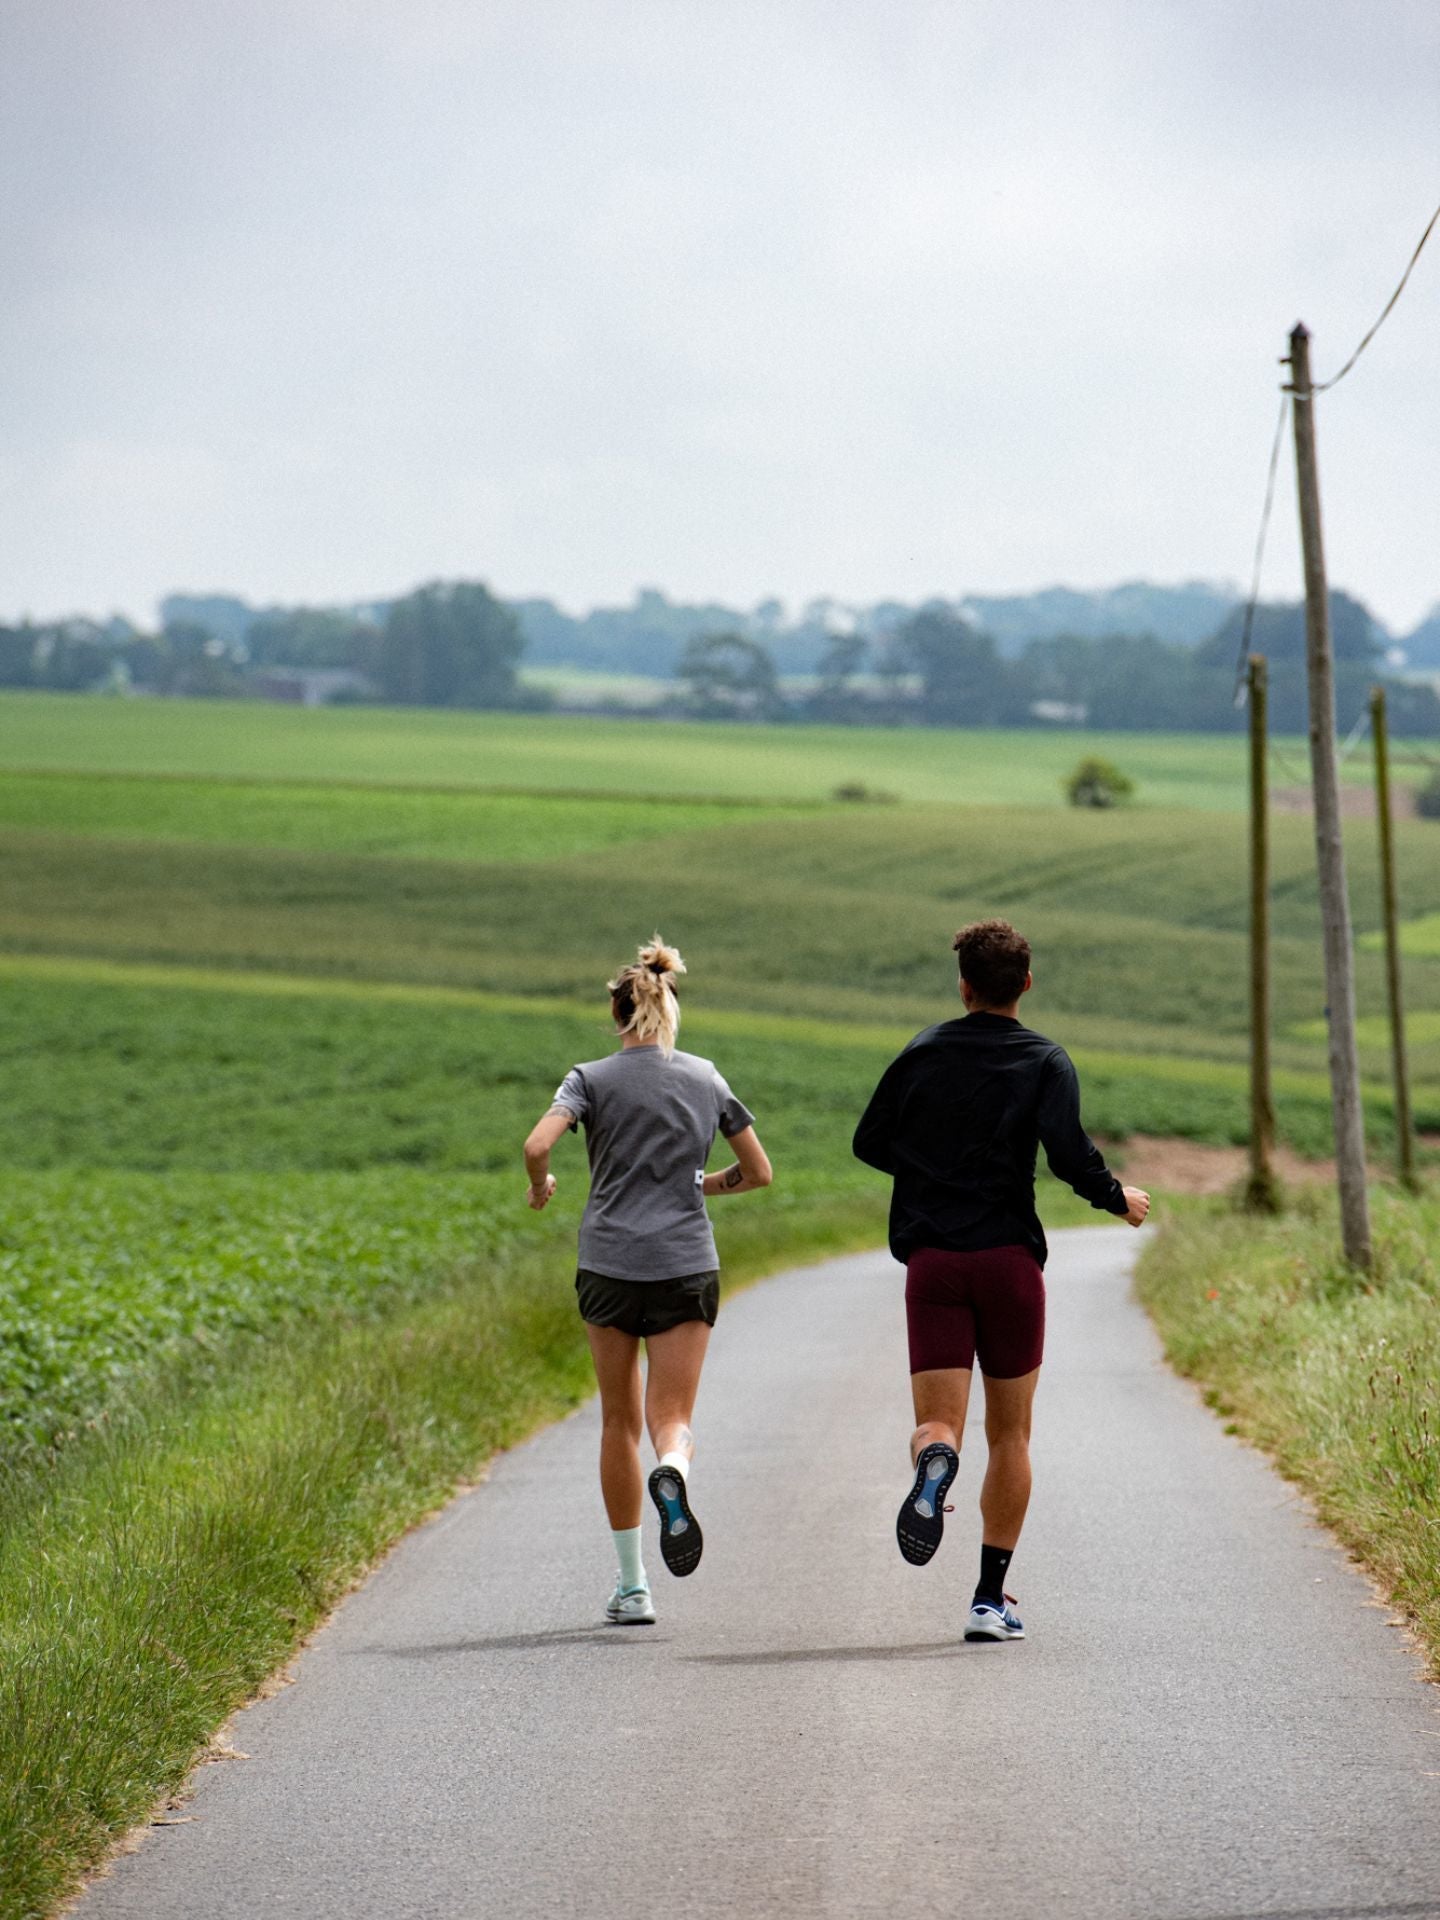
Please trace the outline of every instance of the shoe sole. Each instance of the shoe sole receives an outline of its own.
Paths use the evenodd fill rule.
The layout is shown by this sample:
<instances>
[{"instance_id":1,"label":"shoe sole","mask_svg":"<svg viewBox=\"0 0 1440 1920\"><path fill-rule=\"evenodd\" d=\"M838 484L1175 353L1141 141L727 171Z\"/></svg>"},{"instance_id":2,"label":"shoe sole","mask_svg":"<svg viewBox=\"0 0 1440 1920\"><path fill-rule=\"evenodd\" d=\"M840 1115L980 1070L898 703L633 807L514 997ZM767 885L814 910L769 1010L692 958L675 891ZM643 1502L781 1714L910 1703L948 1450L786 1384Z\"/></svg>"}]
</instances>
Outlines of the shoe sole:
<instances>
[{"instance_id":1,"label":"shoe sole","mask_svg":"<svg viewBox=\"0 0 1440 1920\"><path fill-rule=\"evenodd\" d=\"M992 1629L968 1627L963 1638L968 1642L1003 1642L1023 1640L1026 1636L1023 1627L1017 1630L1003 1629L997 1631Z\"/></svg>"},{"instance_id":2,"label":"shoe sole","mask_svg":"<svg viewBox=\"0 0 1440 1920\"><path fill-rule=\"evenodd\" d=\"M647 1616L643 1615L629 1615L612 1613L607 1609L607 1620L609 1624L620 1626L633 1626L652 1625L656 1623L656 1617L653 1612Z\"/></svg>"},{"instance_id":3,"label":"shoe sole","mask_svg":"<svg viewBox=\"0 0 1440 1920\"><path fill-rule=\"evenodd\" d=\"M688 1503L685 1482L679 1474L668 1468L658 1467L649 1475L648 1490L660 1516L662 1557L669 1572L676 1577L687 1577L698 1566L703 1550L703 1533Z\"/></svg>"},{"instance_id":4,"label":"shoe sole","mask_svg":"<svg viewBox=\"0 0 1440 1920\"><path fill-rule=\"evenodd\" d=\"M957 1451L944 1443L932 1443L922 1450L916 1461L915 1480L900 1509L897 1519L897 1539L900 1552L907 1562L916 1566L928 1564L941 1542L944 1528L944 1501L958 1471L959 1460ZM940 1473L931 1472L935 1465L940 1465Z\"/></svg>"}]
</instances>

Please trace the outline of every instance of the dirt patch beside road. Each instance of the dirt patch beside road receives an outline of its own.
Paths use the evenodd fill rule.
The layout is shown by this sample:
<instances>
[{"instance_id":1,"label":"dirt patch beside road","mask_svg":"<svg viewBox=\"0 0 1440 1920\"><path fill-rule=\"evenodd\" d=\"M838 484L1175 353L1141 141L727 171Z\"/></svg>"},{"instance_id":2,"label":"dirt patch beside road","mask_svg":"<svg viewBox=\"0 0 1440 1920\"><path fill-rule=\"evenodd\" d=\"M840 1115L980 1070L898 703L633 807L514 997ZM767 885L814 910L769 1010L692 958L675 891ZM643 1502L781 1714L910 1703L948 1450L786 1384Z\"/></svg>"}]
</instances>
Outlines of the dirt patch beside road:
<instances>
[{"instance_id":1,"label":"dirt patch beside road","mask_svg":"<svg viewBox=\"0 0 1440 1920\"><path fill-rule=\"evenodd\" d=\"M1244 1178L1249 1167L1246 1148L1209 1145L1178 1138L1134 1135L1106 1150L1126 1184L1186 1194L1217 1195L1227 1192ZM1334 1183L1336 1172L1334 1160L1307 1160L1282 1145L1275 1154L1277 1176L1286 1184Z\"/></svg>"}]
</instances>

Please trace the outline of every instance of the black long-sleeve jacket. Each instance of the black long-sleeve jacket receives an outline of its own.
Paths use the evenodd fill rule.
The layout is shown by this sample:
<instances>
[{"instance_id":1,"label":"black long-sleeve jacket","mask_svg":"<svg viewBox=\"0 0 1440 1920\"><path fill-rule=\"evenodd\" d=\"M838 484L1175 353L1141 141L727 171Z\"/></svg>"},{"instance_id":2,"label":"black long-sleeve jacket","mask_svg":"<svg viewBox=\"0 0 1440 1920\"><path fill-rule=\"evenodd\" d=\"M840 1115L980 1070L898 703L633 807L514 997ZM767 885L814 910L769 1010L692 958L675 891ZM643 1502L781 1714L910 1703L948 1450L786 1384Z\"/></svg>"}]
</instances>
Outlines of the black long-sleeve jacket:
<instances>
[{"instance_id":1,"label":"black long-sleeve jacket","mask_svg":"<svg viewBox=\"0 0 1440 1920\"><path fill-rule=\"evenodd\" d=\"M1065 1049L1007 1016L977 1012L922 1031L887 1068L857 1128L852 1149L859 1159L894 1177L889 1229L891 1250L902 1263L920 1246L968 1252L1003 1245L1029 1245L1043 1266L1048 1250L1033 1198L1037 1149L1043 1144L1050 1170L1098 1209L1121 1215L1127 1210L1123 1190L1080 1123L1078 1076Z\"/></svg>"}]
</instances>

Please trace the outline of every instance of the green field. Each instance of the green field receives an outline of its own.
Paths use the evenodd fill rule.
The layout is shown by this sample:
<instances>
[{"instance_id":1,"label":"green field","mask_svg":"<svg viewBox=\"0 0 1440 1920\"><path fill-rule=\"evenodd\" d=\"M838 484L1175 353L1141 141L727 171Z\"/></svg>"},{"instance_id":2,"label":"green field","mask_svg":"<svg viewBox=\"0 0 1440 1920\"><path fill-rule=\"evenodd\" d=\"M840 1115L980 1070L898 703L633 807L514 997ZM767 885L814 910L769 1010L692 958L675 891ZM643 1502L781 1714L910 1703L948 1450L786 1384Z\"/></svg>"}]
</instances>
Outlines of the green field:
<instances>
[{"instance_id":1,"label":"green field","mask_svg":"<svg viewBox=\"0 0 1440 1920\"><path fill-rule=\"evenodd\" d=\"M967 806L995 804L1059 806L1059 781L1083 755L1099 754L1117 761L1138 782L1137 806L1225 811L1244 801L1244 737L1007 731L961 732L915 728L767 727L362 708L305 709L254 703L78 699L63 695L0 695L0 768L156 773L254 778L284 782L349 781L394 786L435 786L817 801L853 780L910 800ZM1367 778L1362 754L1347 762L1347 778ZM1304 743L1287 742L1284 753L1303 767Z\"/></svg>"},{"instance_id":2,"label":"green field","mask_svg":"<svg viewBox=\"0 0 1440 1920\"><path fill-rule=\"evenodd\" d=\"M947 936L957 922L995 911L1018 919L1038 949L1032 1018L1077 1053L1093 1129L1118 1141L1132 1130L1238 1142L1246 1131L1243 819L1217 805L1239 774L1233 741L1129 741L1131 765L1159 768L1191 804L1088 814L1025 798L1078 750L1079 736L1028 736L1022 759L1001 736L676 727L536 718L11 697L0 704L9 770L0 774L0 980L8 1097L0 1114L0 1159L49 1177L223 1178L239 1244L250 1242L243 1182L356 1177L356 1219L377 1220L388 1176L422 1181L399 1192L379 1293L453 1261L449 1231L425 1225L424 1179L458 1182L433 1204L478 1246L533 1232L509 1189L518 1141L571 1060L604 1050L603 979L657 925L691 955L686 1041L720 1057L761 1117L782 1177L747 1219L838 1199L878 1232L882 1195L845 1151L853 1119L884 1061L914 1029L955 1009ZM1282 1130L1302 1151L1325 1152L1329 1126L1312 848L1308 821L1275 821L1277 1053ZM26 1215L22 1182L4 1241L28 1291L16 1306L9 1381L30 1380L34 1406L8 1409L16 1431L85 1414L85 1360L36 1362L42 1320L63 1317L52 1206ZM992 804L838 805L822 797L840 745L888 790L927 789L945 766L985 771ZM1409 961L1419 1116L1440 1126L1440 953ZM147 1312L167 1350L178 1323L156 1303L171 1281L127 1296L123 1338L97 1309L75 1349L110 1342L97 1382L145 1359ZM1359 957L1371 1137L1383 1145L1390 1125L1378 954ZM1440 905L1440 831L1400 823L1404 884L1417 919ZM189 1312L208 1332L294 1311L287 1289L268 1278L239 1305L200 1289ZM1370 834L1351 829L1356 927L1373 931L1378 897ZM320 1276L339 1267L316 1243L314 1301L350 1311L356 1295ZM686 768L690 786L727 797L675 801L642 791ZM159 1273L173 1266L165 1234L138 1223L109 1239L152 1244ZM591 795L541 791L565 758L567 780L604 780ZM274 1208L328 1206L281 1187ZM207 1226L208 1270L224 1267Z\"/></svg>"},{"instance_id":3,"label":"green field","mask_svg":"<svg viewBox=\"0 0 1440 1920\"><path fill-rule=\"evenodd\" d=\"M957 1011L949 936L961 921L1002 912L1035 942L1037 983L1028 1017L1075 1051L1090 1127L1118 1145L1132 1132L1242 1141L1247 1123L1243 768L1238 740L731 727L15 695L0 698L0 1159L8 1173L0 1220L0 1850L23 1865L0 1895L0 1920L45 1912L85 1862L185 1769L195 1746L390 1539L485 1455L584 1392L584 1348L570 1295L584 1150L560 1143L558 1206L539 1217L524 1208L518 1144L569 1065L608 1050L604 980L657 927L688 956L683 1044L716 1058L756 1116L778 1176L771 1190L714 1208L731 1280L883 1237L885 1184L848 1155L853 1123L884 1063L915 1029ZM1309 822L1275 819L1277 1084L1282 1132L1304 1153L1329 1145L1318 924ZM1369 1126L1379 1148L1390 1130L1373 834L1349 828ZM1421 1122L1440 1128L1440 947L1419 937L1406 964ZM1089 751L1108 752L1141 782L1139 804L1107 815L1062 806L1058 777ZM1407 915L1440 917L1440 828L1404 820L1398 836ZM1053 1225L1098 1217L1044 1180L1041 1211ZM900 798L892 805L835 803L832 789L855 780ZM75 1698L86 1701L83 1757L56 1730Z\"/></svg>"},{"instance_id":4,"label":"green field","mask_svg":"<svg viewBox=\"0 0 1440 1920\"><path fill-rule=\"evenodd\" d=\"M635 802L601 795L535 797L527 794L397 788L129 774L47 775L0 773L0 827L132 840L168 840L402 857L520 862L579 854L611 845L636 829ZM711 801L653 801L643 816L666 834L816 811L796 802L784 808L724 799Z\"/></svg>"}]
</instances>

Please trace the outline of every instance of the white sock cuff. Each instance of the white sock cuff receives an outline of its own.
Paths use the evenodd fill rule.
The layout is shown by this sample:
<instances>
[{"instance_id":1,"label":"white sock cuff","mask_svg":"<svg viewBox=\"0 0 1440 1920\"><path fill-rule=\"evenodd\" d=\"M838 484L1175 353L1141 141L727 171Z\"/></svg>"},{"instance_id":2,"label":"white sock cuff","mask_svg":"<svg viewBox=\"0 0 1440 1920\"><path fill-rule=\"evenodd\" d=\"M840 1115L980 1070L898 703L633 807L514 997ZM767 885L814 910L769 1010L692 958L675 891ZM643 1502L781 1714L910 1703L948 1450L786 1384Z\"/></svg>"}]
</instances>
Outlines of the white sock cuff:
<instances>
[{"instance_id":1,"label":"white sock cuff","mask_svg":"<svg viewBox=\"0 0 1440 1920\"><path fill-rule=\"evenodd\" d=\"M611 1530L618 1560L621 1586L627 1591L647 1585L642 1558L642 1528L638 1526L631 1529Z\"/></svg>"},{"instance_id":2,"label":"white sock cuff","mask_svg":"<svg viewBox=\"0 0 1440 1920\"><path fill-rule=\"evenodd\" d=\"M660 1467L674 1469L683 1481L687 1481L690 1464L690 1459L683 1451L676 1449L667 1452L660 1457L659 1463Z\"/></svg>"}]
</instances>

